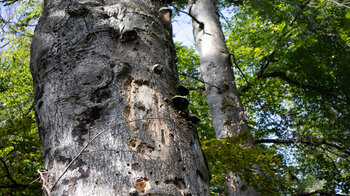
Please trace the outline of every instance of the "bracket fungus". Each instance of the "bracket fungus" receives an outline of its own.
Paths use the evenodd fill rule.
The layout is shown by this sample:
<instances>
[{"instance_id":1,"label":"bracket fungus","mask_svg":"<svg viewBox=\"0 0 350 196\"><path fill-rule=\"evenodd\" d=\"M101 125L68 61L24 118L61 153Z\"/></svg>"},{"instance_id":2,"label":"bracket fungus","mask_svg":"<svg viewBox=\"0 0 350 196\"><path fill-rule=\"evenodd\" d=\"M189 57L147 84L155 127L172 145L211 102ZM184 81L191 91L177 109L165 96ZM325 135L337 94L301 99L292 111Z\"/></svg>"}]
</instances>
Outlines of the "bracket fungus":
<instances>
[{"instance_id":1,"label":"bracket fungus","mask_svg":"<svg viewBox=\"0 0 350 196\"><path fill-rule=\"evenodd\" d=\"M201 120L201 119L194 115L192 115L190 114L188 118L188 120L192 122L194 124L196 124L200 122Z\"/></svg>"},{"instance_id":2,"label":"bracket fungus","mask_svg":"<svg viewBox=\"0 0 350 196\"><path fill-rule=\"evenodd\" d=\"M184 110L188 107L189 103L189 102L185 97L177 95L176 97L175 95L172 99L172 104L176 109L180 110Z\"/></svg>"},{"instance_id":3,"label":"bracket fungus","mask_svg":"<svg viewBox=\"0 0 350 196\"><path fill-rule=\"evenodd\" d=\"M155 64L152 69L154 73L158 74L159 75L162 73L163 69L161 65L159 64Z\"/></svg>"},{"instance_id":4,"label":"bracket fungus","mask_svg":"<svg viewBox=\"0 0 350 196\"><path fill-rule=\"evenodd\" d=\"M178 90L179 95L184 96L190 95L189 94L189 90L185 87L181 85L177 87L177 92Z\"/></svg>"}]
</instances>

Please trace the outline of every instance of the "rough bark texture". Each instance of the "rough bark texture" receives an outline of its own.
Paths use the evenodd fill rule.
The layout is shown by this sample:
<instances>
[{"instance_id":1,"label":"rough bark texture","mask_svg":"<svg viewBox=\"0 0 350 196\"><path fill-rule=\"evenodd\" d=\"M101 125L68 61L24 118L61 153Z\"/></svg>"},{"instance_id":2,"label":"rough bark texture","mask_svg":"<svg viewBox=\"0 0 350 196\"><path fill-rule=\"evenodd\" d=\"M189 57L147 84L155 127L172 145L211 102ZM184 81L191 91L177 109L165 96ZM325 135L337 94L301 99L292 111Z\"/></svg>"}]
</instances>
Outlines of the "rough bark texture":
<instances>
[{"instance_id":1,"label":"rough bark texture","mask_svg":"<svg viewBox=\"0 0 350 196\"><path fill-rule=\"evenodd\" d=\"M248 131L249 127L246 121L241 103L235 83L234 76L230 59L230 55L226 46L224 37L220 23L218 14L215 6L211 0L189 0L189 11L192 16L196 18L197 22L193 20L194 35L201 62L200 67L200 71L204 81L207 83L205 84L207 99L212 117L217 139L236 136L240 132ZM228 176L229 182L225 184L228 195L240 196L241 195L260 195L251 187L246 187L245 182L232 174ZM251 137L247 143L247 145L253 145L253 141Z\"/></svg>"},{"instance_id":2,"label":"rough bark texture","mask_svg":"<svg viewBox=\"0 0 350 196\"><path fill-rule=\"evenodd\" d=\"M209 195L208 186L209 176L204 156L201 150L195 126L184 118L185 114L177 109L184 107L172 104L172 97L176 96L177 71L169 17L167 9L161 9L163 5L161 1L141 0L46 0L44 12L36 29L31 48L31 71L33 76L36 108L36 116L43 148L44 166L47 171L44 175L45 185L55 195ZM85 150L76 157L85 145ZM101 135L92 140L97 134Z\"/></svg>"}]
</instances>

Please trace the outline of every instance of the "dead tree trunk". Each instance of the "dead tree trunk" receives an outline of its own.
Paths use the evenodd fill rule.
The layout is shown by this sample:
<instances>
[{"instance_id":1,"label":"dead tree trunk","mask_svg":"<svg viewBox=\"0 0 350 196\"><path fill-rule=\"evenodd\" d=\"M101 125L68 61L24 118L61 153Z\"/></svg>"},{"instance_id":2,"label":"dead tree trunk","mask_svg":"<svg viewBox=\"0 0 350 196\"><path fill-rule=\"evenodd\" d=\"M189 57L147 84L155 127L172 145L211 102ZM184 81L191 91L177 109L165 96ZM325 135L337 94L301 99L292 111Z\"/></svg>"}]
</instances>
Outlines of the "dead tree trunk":
<instances>
[{"instance_id":1,"label":"dead tree trunk","mask_svg":"<svg viewBox=\"0 0 350 196\"><path fill-rule=\"evenodd\" d=\"M205 86L207 99L209 106L217 139L236 136L240 132L244 132L250 130L246 120L236 86L229 53L225 41L221 27L218 14L215 6L211 0L189 0L189 13L194 19L193 21L194 35L201 62L200 67L200 72L206 85ZM244 181L235 176L230 174L228 183L226 183L226 189L229 195L239 196L242 195L260 195L254 191L253 187L246 188ZM247 144L248 145L253 145L253 141L251 137Z\"/></svg>"},{"instance_id":2,"label":"dead tree trunk","mask_svg":"<svg viewBox=\"0 0 350 196\"><path fill-rule=\"evenodd\" d=\"M46 193L56 195L209 195L208 184L209 178L208 171L198 139L195 126L178 114L188 106L185 99L172 99L176 94L177 72L174 49L169 21L170 10L161 8L165 5L161 1L149 0L45 0L45 8L34 35L31 51L31 70L34 82L36 117L43 149L45 171L41 172Z\"/></svg>"}]
</instances>

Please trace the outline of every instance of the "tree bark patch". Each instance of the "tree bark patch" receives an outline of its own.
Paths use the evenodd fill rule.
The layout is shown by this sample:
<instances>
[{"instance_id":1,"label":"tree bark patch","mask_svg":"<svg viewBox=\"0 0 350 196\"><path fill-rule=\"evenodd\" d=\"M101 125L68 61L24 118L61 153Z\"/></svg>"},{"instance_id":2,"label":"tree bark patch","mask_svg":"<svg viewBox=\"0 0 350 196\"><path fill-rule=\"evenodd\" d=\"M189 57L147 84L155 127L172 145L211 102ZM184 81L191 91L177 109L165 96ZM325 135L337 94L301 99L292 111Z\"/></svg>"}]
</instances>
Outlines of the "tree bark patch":
<instances>
[{"instance_id":1,"label":"tree bark patch","mask_svg":"<svg viewBox=\"0 0 350 196\"><path fill-rule=\"evenodd\" d=\"M136 189L139 193L143 193L147 192L150 188L149 181L149 179L145 178L140 178L136 180Z\"/></svg>"}]
</instances>

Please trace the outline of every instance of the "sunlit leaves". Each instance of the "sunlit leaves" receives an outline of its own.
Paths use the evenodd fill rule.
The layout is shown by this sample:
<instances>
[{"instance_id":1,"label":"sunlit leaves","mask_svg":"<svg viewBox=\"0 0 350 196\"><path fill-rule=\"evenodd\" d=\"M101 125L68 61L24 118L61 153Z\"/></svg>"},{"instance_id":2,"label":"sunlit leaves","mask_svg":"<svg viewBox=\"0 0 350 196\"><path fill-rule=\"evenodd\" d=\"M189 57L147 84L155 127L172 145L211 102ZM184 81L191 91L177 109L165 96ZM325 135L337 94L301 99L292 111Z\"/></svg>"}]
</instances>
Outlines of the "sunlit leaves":
<instances>
[{"instance_id":1,"label":"sunlit leaves","mask_svg":"<svg viewBox=\"0 0 350 196\"><path fill-rule=\"evenodd\" d=\"M241 134L237 137L233 138L227 138L219 140L214 139L208 140L202 142L202 147L207 157L212 176L211 186L218 188L211 190L216 194L221 194L224 192L223 185L226 180L226 176L232 173L244 179L249 186L254 186L254 188L264 195L277 195L283 192L288 194L289 188L294 183L291 179L288 172L289 169L284 165L281 155L276 155L276 151L258 146L247 146L246 142L251 133L247 132Z\"/></svg>"},{"instance_id":2,"label":"sunlit leaves","mask_svg":"<svg viewBox=\"0 0 350 196\"><path fill-rule=\"evenodd\" d=\"M0 52L1 57L0 64L1 69L0 76L2 80L1 85L3 90L0 93L0 122L0 158L4 161L0 163L0 184L5 187L15 187L8 189L1 188L0 193L7 195L36 195L40 193L40 183L29 184L38 177L36 171L42 165L40 140L37 131L32 104L33 104L32 79L29 70L29 53L30 39L27 37L10 37L11 45Z\"/></svg>"},{"instance_id":3,"label":"sunlit leaves","mask_svg":"<svg viewBox=\"0 0 350 196\"><path fill-rule=\"evenodd\" d=\"M203 84L200 79L199 68L199 60L194 50L189 49L177 43L178 69L181 83L185 85L191 90L190 99L191 100L190 109L191 113L198 115L202 121L198 126L199 134L202 141L202 147L208 159L211 175L211 192L214 196L219 194L224 195L224 185L226 181L226 175L230 173L235 173L255 187L264 194L272 195L280 193L286 193L291 190L291 182L296 179L292 168L286 167L281 156L275 150L267 149L262 146L248 147L245 145L249 133L243 134L236 138L229 138L221 140L216 140L209 115L209 109L203 93ZM260 170L267 174L262 175L256 175L256 165L260 165ZM280 89L279 83L270 82L277 85L272 92L277 92L277 89ZM271 97L276 96L274 93Z\"/></svg>"},{"instance_id":4,"label":"sunlit leaves","mask_svg":"<svg viewBox=\"0 0 350 196\"><path fill-rule=\"evenodd\" d=\"M19 1L7 1L2 5L6 6L1 6L1 10L2 10L0 23L3 30L2 31L3 34L2 37L7 37L8 35L25 36L31 36L38 19L41 16L43 4L43 0L23 0ZM5 5L8 4L8 6Z\"/></svg>"},{"instance_id":5,"label":"sunlit leaves","mask_svg":"<svg viewBox=\"0 0 350 196\"><path fill-rule=\"evenodd\" d=\"M1 7L5 11L1 13L2 21L1 19L2 33L2 43L8 43L1 48L0 55L0 160L0 195L37 195L41 194L41 186L39 182L32 183L38 176L36 170L42 167L41 146L34 118L33 104L32 79L29 69L30 53L30 38L33 33L33 26L41 13L41 1L27 0L29 1L11 1L10 7Z\"/></svg>"}]
</instances>

